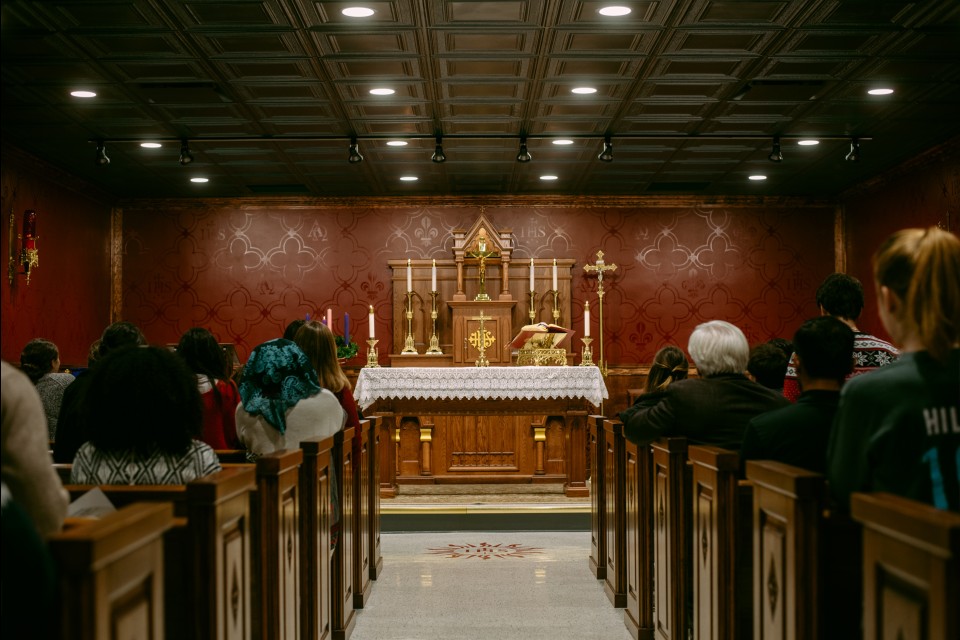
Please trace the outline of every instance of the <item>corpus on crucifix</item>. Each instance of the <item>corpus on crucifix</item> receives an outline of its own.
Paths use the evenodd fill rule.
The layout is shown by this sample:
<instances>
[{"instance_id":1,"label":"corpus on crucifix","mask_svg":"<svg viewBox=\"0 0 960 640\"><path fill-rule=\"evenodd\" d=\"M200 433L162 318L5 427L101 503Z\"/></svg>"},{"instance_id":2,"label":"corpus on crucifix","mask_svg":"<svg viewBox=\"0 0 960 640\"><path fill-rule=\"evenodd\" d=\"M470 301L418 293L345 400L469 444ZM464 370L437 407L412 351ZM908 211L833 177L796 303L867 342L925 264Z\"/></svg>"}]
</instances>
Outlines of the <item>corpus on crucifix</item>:
<instances>
[{"instance_id":1,"label":"corpus on crucifix","mask_svg":"<svg viewBox=\"0 0 960 640\"><path fill-rule=\"evenodd\" d=\"M493 257L498 257L500 254L493 250L488 250L486 232L482 226L479 231L475 250L466 252L465 255L470 258L477 258L479 262L478 276L479 274L479 291L475 299L477 301L489 301L491 299L485 290L485 275L486 259Z\"/></svg>"}]
</instances>

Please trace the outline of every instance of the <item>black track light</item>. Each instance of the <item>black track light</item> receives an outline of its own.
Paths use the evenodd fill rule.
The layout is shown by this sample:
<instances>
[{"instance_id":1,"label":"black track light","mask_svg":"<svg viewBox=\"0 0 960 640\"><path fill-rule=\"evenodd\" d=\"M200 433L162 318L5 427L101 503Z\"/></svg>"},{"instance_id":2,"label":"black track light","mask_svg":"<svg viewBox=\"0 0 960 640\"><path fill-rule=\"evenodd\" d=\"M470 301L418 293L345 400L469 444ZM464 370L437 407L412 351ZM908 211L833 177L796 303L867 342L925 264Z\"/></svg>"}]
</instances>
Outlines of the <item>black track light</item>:
<instances>
[{"instance_id":1,"label":"black track light","mask_svg":"<svg viewBox=\"0 0 960 640\"><path fill-rule=\"evenodd\" d=\"M436 139L436 143L435 150L431 158L432 162L437 163L442 163L446 161L446 157L443 150L442 145L442 136L437 135Z\"/></svg>"},{"instance_id":2,"label":"black track light","mask_svg":"<svg viewBox=\"0 0 960 640\"><path fill-rule=\"evenodd\" d=\"M603 148L601 152L598 156L598 160L605 162L612 162L614 158L613 155L613 147L611 139L609 135L604 138Z\"/></svg>"},{"instance_id":3,"label":"black track light","mask_svg":"<svg viewBox=\"0 0 960 640\"><path fill-rule=\"evenodd\" d=\"M96 155L95 158L95 162L97 165L104 166L109 164L110 160L105 151L105 143L101 141L97 143Z\"/></svg>"},{"instance_id":4,"label":"black track light","mask_svg":"<svg viewBox=\"0 0 960 640\"><path fill-rule=\"evenodd\" d=\"M856 162L860 160L860 143L858 138L855 137L851 139L850 150L845 157L846 161Z\"/></svg>"},{"instance_id":5,"label":"black track light","mask_svg":"<svg viewBox=\"0 0 960 640\"><path fill-rule=\"evenodd\" d=\"M778 163L783 161L783 154L782 156L780 137L778 136L773 137L772 149L768 157L768 159L772 162Z\"/></svg>"},{"instance_id":6,"label":"black track light","mask_svg":"<svg viewBox=\"0 0 960 640\"><path fill-rule=\"evenodd\" d=\"M193 163L195 159L189 148L188 142L185 138L181 144L179 159L179 163L184 166Z\"/></svg>"},{"instance_id":7,"label":"black track light","mask_svg":"<svg viewBox=\"0 0 960 640\"><path fill-rule=\"evenodd\" d=\"M529 153L526 142L527 139L525 135L520 138L520 143L519 152L516 158L517 162L526 163L532 161L532 155Z\"/></svg>"},{"instance_id":8,"label":"black track light","mask_svg":"<svg viewBox=\"0 0 960 640\"><path fill-rule=\"evenodd\" d=\"M349 163L354 164L362 162L364 158L360 153L359 148L358 142L356 137L352 137L349 147L349 154L348 159Z\"/></svg>"}]
</instances>

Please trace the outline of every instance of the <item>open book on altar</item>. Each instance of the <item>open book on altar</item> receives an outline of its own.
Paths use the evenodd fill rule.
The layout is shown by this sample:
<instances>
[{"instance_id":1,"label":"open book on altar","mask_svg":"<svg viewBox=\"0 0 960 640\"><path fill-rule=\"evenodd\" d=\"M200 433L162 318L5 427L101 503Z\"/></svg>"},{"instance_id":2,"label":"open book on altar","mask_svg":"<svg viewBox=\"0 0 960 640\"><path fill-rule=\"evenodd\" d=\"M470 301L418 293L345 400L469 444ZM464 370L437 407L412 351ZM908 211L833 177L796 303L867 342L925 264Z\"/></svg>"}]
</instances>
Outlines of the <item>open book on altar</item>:
<instances>
[{"instance_id":1,"label":"open book on altar","mask_svg":"<svg viewBox=\"0 0 960 640\"><path fill-rule=\"evenodd\" d=\"M567 339L573 334L574 330L561 327L557 325L542 322L537 324L525 325L511 343L511 347L518 349L551 349L562 348Z\"/></svg>"}]
</instances>

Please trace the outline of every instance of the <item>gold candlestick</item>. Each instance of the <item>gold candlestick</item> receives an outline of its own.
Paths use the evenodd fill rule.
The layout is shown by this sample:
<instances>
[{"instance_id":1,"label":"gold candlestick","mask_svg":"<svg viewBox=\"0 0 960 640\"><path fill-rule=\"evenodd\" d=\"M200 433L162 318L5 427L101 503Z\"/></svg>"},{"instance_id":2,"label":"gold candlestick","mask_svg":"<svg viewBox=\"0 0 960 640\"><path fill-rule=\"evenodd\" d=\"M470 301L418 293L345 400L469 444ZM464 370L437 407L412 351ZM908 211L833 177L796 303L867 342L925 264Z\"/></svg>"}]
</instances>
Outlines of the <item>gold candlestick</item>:
<instances>
[{"instance_id":1,"label":"gold candlestick","mask_svg":"<svg viewBox=\"0 0 960 640\"><path fill-rule=\"evenodd\" d=\"M364 368L379 368L378 359L378 351L376 347L378 340L374 338L367 339L368 346L367 363Z\"/></svg>"},{"instance_id":2,"label":"gold candlestick","mask_svg":"<svg viewBox=\"0 0 960 640\"><path fill-rule=\"evenodd\" d=\"M404 354L419 354L416 349L412 332L412 320L413 316L412 305L413 291L407 291L407 305L406 316L408 328L407 334L405 340L405 346L401 353Z\"/></svg>"},{"instance_id":3,"label":"gold candlestick","mask_svg":"<svg viewBox=\"0 0 960 640\"><path fill-rule=\"evenodd\" d=\"M532 325L536 320L536 293L533 289L529 293L530 300L529 307L529 317Z\"/></svg>"},{"instance_id":4,"label":"gold candlestick","mask_svg":"<svg viewBox=\"0 0 960 640\"><path fill-rule=\"evenodd\" d=\"M607 367L604 359L603 342L603 332L604 328L603 319L603 301L605 293L603 286L603 276L604 272L609 271L614 272L617 268L617 264L606 264L603 259L603 250L597 251L597 259L594 265L585 265L584 270L589 274L596 273L598 280L599 314L599 354L600 356L598 365L603 376L607 376Z\"/></svg>"},{"instance_id":5,"label":"gold candlestick","mask_svg":"<svg viewBox=\"0 0 960 640\"><path fill-rule=\"evenodd\" d=\"M580 366L596 366L592 360L592 350L590 346L592 338L588 337L584 337L580 339L584 344L582 351L582 356Z\"/></svg>"},{"instance_id":6,"label":"gold candlestick","mask_svg":"<svg viewBox=\"0 0 960 640\"><path fill-rule=\"evenodd\" d=\"M431 311L432 327L432 331L429 348L427 349L426 354L438 354L442 355L442 351L439 347L437 331L437 320L438 316L437 307L437 299L439 292L437 291L431 291L430 293L432 301Z\"/></svg>"},{"instance_id":7,"label":"gold candlestick","mask_svg":"<svg viewBox=\"0 0 960 640\"><path fill-rule=\"evenodd\" d=\"M553 290L553 306L552 313L554 321L554 324L559 325L560 323L559 296L559 290Z\"/></svg>"}]
</instances>

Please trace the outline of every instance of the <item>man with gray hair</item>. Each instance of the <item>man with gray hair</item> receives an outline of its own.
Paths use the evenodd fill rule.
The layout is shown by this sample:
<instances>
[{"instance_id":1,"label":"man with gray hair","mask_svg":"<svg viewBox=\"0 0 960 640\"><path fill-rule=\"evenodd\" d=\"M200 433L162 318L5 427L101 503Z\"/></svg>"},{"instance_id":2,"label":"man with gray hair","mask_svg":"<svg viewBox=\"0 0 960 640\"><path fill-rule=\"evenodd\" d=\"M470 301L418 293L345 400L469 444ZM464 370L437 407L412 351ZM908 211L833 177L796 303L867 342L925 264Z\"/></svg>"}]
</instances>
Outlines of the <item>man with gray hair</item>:
<instances>
[{"instance_id":1,"label":"man with gray hair","mask_svg":"<svg viewBox=\"0 0 960 640\"><path fill-rule=\"evenodd\" d=\"M750 380L744 375L749 357L749 344L741 330L726 321L714 320L697 326L691 335L688 344L688 352L695 364L700 377L677 381L658 394L659 398L656 404L636 410L624 426L625 437L641 446L661 437L676 436L686 437L694 444L709 444L739 452L746 426L754 416L790 404L783 396Z\"/></svg>"}]
</instances>

